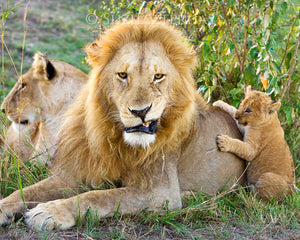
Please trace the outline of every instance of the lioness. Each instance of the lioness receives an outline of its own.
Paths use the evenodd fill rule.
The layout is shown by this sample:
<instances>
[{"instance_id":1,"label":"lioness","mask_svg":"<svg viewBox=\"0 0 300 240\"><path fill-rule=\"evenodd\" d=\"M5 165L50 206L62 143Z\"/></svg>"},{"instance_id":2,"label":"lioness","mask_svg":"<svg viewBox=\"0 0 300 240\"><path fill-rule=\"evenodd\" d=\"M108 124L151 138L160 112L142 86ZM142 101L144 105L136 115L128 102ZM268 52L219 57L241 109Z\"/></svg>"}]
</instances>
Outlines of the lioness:
<instances>
[{"instance_id":1,"label":"lioness","mask_svg":"<svg viewBox=\"0 0 300 240\"><path fill-rule=\"evenodd\" d=\"M6 114L8 118L12 123L7 132L6 143L15 150L16 153L20 154L20 158L24 160L31 158L35 160L35 155L40 162L44 164L52 157L55 150L55 144L57 141L58 131L61 124L62 118L68 107L78 93L83 84L87 82L87 75L70 64L64 62L53 60L49 60L48 57L38 52L34 56L34 61L31 68L25 74L21 76L3 102L1 108Z\"/></svg>"},{"instance_id":2,"label":"lioness","mask_svg":"<svg viewBox=\"0 0 300 240\"><path fill-rule=\"evenodd\" d=\"M214 136L221 131L236 139L241 137L234 121L229 115L215 107L209 107L197 93L192 73L196 63L195 52L188 46L180 32L166 23L153 20L140 20L116 24L101 35L99 40L86 47L89 62L93 67L88 84L84 86L79 96L69 110L61 129L53 170L53 176L29 187L23 189L23 195L28 208L36 206L25 214L26 222L30 227L50 229L55 228L66 229L72 227L79 212L83 214L91 207L101 217L112 216L116 208L121 214L136 213L144 209L153 210L162 207L168 199L168 209L181 209L181 192L192 190L214 194L226 184L234 184L244 170L244 162L233 154L218 152ZM6 198L0 201L0 224L6 224L16 212L22 212L25 208L18 190ZM108 180L121 187L105 190L96 190L78 194L81 182L95 189L102 180ZM46 202L34 206L38 202Z\"/></svg>"},{"instance_id":3,"label":"lioness","mask_svg":"<svg viewBox=\"0 0 300 240\"><path fill-rule=\"evenodd\" d=\"M244 99L237 110L233 107L221 101L214 102L214 105L219 107L228 112L237 120L239 126L244 129L244 141L224 135L218 135L216 139L218 147L222 152L231 152L244 159L249 162L247 173L248 182L254 185L258 196L264 200L268 200L272 197L276 197L281 200L283 196L292 192L292 186L295 182L295 171L292 156L288 146L284 138L284 133L277 115L277 111L281 106L280 102L273 102L269 96L265 93L253 90L248 86L245 93L246 95Z\"/></svg>"}]
</instances>

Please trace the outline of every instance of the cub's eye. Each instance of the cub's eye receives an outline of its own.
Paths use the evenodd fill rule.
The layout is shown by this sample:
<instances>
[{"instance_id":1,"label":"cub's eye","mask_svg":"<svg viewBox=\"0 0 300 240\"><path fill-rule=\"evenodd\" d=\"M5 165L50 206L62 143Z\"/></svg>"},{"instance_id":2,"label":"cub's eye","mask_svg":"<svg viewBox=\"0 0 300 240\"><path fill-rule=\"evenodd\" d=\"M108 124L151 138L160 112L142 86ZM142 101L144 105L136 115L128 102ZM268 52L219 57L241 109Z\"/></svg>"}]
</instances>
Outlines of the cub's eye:
<instances>
[{"instance_id":1,"label":"cub's eye","mask_svg":"<svg viewBox=\"0 0 300 240\"><path fill-rule=\"evenodd\" d=\"M166 76L163 74L158 73L154 75L154 81L159 82L162 80L164 80L162 79Z\"/></svg>"},{"instance_id":2,"label":"cub's eye","mask_svg":"<svg viewBox=\"0 0 300 240\"><path fill-rule=\"evenodd\" d=\"M251 113L252 112L251 109L248 108L244 111L247 113Z\"/></svg>"},{"instance_id":3,"label":"cub's eye","mask_svg":"<svg viewBox=\"0 0 300 240\"><path fill-rule=\"evenodd\" d=\"M122 79L127 79L127 73L125 72L119 72L118 74L117 72L118 77Z\"/></svg>"}]
</instances>

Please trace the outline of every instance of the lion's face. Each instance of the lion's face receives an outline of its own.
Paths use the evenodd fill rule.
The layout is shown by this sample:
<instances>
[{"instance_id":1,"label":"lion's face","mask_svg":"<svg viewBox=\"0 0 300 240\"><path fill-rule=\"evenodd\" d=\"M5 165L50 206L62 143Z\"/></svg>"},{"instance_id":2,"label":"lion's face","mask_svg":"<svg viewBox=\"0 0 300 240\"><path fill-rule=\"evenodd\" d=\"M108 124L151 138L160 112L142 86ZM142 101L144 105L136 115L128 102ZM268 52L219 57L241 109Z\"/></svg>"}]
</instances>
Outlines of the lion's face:
<instances>
[{"instance_id":1,"label":"lion's face","mask_svg":"<svg viewBox=\"0 0 300 240\"><path fill-rule=\"evenodd\" d=\"M236 119L241 126L258 126L268 122L274 115L281 105L280 102L276 102L272 101L270 97L265 93L253 90L252 91L250 85L247 89L245 99L241 103L238 109L235 114Z\"/></svg>"},{"instance_id":2,"label":"lion's face","mask_svg":"<svg viewBox=\"0 0 300 240\"><path fill-rule=\"evenodd\" d=\"M71 102L81 86L86 81L86 75L74 67L66 63L57 61L51 61L44 55L37 53L34 57L34 61L32 66L26 73L21 76L3 102L1 108L7 115L8 119L12 121L15 130L21 130L37 121L57 121L57 117L60 117L60 112L64 111L69 102Z\"/></svg>"},{"instance_id":3,"label":"lion's face","mask_svg":"<svg viewBox=\"0 0 300 240\"><path fill-rule=\"evenodd\" d=\"M110 85L112 94L111 97L118 110L120 120L124 130L124 141L133 146L138 145L146 147L155 141L156 135L160 128L161 121L169 104L172 104L170 95L172 94L173 84L172 79L176 78L178 74L175 68L166 55L163 47L158 42L146 42L142 43L131 43L127 44L120 49L110 63L104 70L103 73L107 79L113 79Z\"/></svg>"}]
</instances>

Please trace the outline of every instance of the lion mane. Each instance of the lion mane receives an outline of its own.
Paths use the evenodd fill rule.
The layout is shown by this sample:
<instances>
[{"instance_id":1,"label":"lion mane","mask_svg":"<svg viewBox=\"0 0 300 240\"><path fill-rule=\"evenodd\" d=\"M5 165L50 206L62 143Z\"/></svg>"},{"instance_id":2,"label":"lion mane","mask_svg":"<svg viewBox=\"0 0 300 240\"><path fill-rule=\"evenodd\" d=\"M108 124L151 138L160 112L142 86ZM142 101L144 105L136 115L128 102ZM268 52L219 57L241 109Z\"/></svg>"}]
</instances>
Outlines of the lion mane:
<instances>
[{"instance_id":1,"label":"lion mane","mask_svg":"<svg viewBox=\"0 0 300 240\"><path fill-rule=\"evenodd\" d=\"M77 101L70 110L62 128L59 147L57 154L58 163L56 169L63 169L67 172L75 172L74 176L79 176L87 183L94 185L105 179L112 181L124 181L129 185L138 183L143 188L148 186L146 175L150 173L156 161L162 161L163 155L179 146L187 137L193 129L193 120L196 108L195 102L199 102L203 109L206 110L206 105L196 91L191 69L195 66L196 62L195 52L186 44L182 40L182 34L176 29L158 21L149 23L133 21L132 22L119 24L109 30L98 40L86 47L89 62L93 68L89 82ZM118 112L110 96L111 92L105 81L101 77L102 70L113 57L118 49L130 42L144 42L154 40L162 44L169 58L179 71L182 79L174 79L176 88L170 92L170 98L174 104L166 108L161 120L161 126L155 142L150 146L146 148L128 146L122 138L123 126L114 116Z\"/></svg>"}]
</instances>

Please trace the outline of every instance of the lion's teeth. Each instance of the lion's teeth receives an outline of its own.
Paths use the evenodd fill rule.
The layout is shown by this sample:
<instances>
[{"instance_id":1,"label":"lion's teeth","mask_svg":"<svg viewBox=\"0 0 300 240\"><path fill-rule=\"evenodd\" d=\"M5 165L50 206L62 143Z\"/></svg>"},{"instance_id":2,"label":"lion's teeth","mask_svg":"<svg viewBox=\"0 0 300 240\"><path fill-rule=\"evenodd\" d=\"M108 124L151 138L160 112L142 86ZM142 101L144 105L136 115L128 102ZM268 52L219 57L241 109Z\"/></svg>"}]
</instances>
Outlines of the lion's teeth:
<instances>
[{"instance_id":1,"label":"lion's teeth","mask_svg":"<svg viewBox=\"0 0 300 240\"><path fill-rule=\"evenodd\" d=\"M148 127L149 126L151 122L150 121L148 122L143 123L143 126Z\"/></svg>"}]
</instances>

